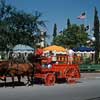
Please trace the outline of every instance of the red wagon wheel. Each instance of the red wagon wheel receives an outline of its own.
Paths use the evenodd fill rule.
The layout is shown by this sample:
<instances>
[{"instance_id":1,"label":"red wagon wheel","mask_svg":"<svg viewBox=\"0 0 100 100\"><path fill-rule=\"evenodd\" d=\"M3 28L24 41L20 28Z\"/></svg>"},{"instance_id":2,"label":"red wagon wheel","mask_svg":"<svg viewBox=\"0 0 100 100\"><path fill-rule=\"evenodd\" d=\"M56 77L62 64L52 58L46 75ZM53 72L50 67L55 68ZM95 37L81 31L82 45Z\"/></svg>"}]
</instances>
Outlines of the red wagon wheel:
<instances>
[{"instance_id":1,"label":"red wagon wheel","mask_svg":"<svg viewBox=\"0 0 100 100\"><path fill-rule=\"evenodd\" d=\"M55 75L53 73L50 73L46 74L46 76L44 80L45 84L45 85L50 86L55 84Z\"/></svg>"},{"instance_id":2,"label":"red wagon wheel","mask_svg":"<svg viewBox=\"0 0 100 100\"><path fill-rule=\"evenodd\" d=\"M80 73L78 69L74 68L69 68L68 70L67 68L66 75L66 79L68 83L76 83L77 79L81 78L80 77Z\"/></svg>"}]
</instances>

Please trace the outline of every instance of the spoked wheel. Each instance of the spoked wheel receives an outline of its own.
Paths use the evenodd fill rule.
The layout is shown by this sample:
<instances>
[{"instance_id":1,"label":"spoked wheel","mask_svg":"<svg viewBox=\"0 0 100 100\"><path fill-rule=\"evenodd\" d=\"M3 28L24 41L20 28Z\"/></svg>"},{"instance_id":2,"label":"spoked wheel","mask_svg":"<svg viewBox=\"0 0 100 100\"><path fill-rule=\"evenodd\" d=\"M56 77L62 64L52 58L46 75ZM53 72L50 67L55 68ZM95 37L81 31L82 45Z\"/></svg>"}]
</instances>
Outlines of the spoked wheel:
<instances>
[{"instance_id":1,"label":"spoked wheel","mask_svg":"<svg viewBox=\"0 0 100 100\"><path fill-rule=\"evenodd\" d=\"M51 86L55 84L55 75L52 73L48 73L50 74L47 74L44 80L46 86Z\"/></svg>"},{"instance_id":2,"label":"spoked wheel","mask_svg":"<svg viewBox=\"0 0 100 100\"><path fill-rule=\"evenodd\" d=\"M68 83L76 83L77 81L80 77L80 73L78 69L74 68L69 68L66 72L66 79Z\"/></svg>"}]
</instances>

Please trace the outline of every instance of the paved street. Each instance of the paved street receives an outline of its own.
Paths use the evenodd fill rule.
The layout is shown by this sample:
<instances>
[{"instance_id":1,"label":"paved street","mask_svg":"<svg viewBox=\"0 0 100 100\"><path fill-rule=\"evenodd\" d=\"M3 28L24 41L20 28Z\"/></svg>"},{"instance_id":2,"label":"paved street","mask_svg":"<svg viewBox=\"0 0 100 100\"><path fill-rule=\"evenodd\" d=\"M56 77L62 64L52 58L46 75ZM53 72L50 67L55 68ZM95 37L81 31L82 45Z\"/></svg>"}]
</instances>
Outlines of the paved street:
<instances>
[{"instance_id":1,"label":"paved street","mask_svg":"<svg viewBox=\"0 0 100 100\"><path fill-rule=\"evenodd\" d=\"M60 84L56 84L53 86L51 86L47 87L49 86L40 85L28 86L30 87L26 86L16 86L15 88L9 87L1 87L0 90L0 100L100 100L100 83L99 74L95 75L97 74L90 74L92 75L88 74L82 74L82 77L77 84L64 84L66 83ZM97 75L97 78L94 78L94 76L96 77ZM87 76L89 77L86 78L86 76ZM85 79L84 77L85 76Z\"/></svg>"}]
</instances>

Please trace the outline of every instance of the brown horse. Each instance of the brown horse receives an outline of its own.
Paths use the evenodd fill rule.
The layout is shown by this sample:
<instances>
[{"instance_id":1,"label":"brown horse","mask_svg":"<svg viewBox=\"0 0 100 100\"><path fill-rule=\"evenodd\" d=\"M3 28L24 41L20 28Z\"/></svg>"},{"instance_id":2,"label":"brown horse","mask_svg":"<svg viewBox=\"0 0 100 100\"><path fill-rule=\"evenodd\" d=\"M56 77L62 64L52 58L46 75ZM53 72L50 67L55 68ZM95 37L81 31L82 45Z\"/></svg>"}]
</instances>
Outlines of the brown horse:
<instances>
[{"instance_id":1,"label":"brown horse","mask_svg":"<svg viewBox=\"0 0 100 100\"><path fill-rule=\"evenodd\" d=\"M4 81L5 87L6 85L6 76L8 75L8 71L9 61L0 61L0 80Z\"/></svg>"},{"instance_id":2,"label":"brown horse","mask_svg":"<svg viewBox=\"0 0 100 100\"><path fill-rule=\"evenodd\" d=\"M5 81L5 86L6 84L6 77L9 76L12 78L12 82L14 86L14 77L16 76L18 78L18 82L21 82L21 77L23 76L27 76L28 81L27 84L30 82L32 83L33 82L34 72L34 66L30 63L16 63L9 61L4 61L0 62L0 79L4 81ZM31 76L31 80L30 78Z\"/></svg>"},{"instance_id":3,"label":"brown horse","mask_svg":"<svg viewBox=\"0 0 100 100\"><path fill-rule=\"evenodd\" d=\"M8 70L9 75L12 77L12 81L14 85L14 77L17 76L18 80L18 82L21 82L21 77L26 76L27 76L28 80L28 83L33 81L34 73L34 66L30 63L18 63L20 64L16 63L13 63L9 65ZM31 80L30 78L31 76Z\"/></svg>"},{"instance_id":4,"label":"brown horse","mask_svg":"<svg viewBox=\"0 0 100 100\"><path fill-rule=\"evenodd\" d=\"M31 55L33 54L29 55L28 59L29 61L29 63L23 63L13 62L13 60L10 60L6 62L2 62L2 64L0 66L1 66L0 70L2 70L0 72L2 72L4 76L7 76L9 75L12 79L13 87L15 82L14 81L14 77L17 77L18 78L18 82L21 82L21 77L26 76L27 76L28 81L27 84L30 82L33 82L34 74L35 73L38 71L41 71L41 57L36 55ZM5 79L5 85L6 83L6 77L5 77L4 81ZM31 80L30 78L31 76Z\"/></svg>"},{"instance_id":5,"label":"brown horse","mask_svg":"<svg viewBox=\"0 0 100 100\"><path fill-rule=\"evenodd\" d=\"M9 62L7 61L0 61L0 76L3 77L1 76L6 76L7 75L8 65L9 67Z\"/></svg>"},{"instance_id":6,"label":"brown horse","mask_svg":"<svg viewBox=\"0 0 100 100\"><path fill-rule=\"evenodd\" d=\"M28 60L34 67L34 73L40 72L42 68L41 65L42 67L42 57L38 55L37 55L32 54L28 56Z\"/></svg>"}]
</instances>

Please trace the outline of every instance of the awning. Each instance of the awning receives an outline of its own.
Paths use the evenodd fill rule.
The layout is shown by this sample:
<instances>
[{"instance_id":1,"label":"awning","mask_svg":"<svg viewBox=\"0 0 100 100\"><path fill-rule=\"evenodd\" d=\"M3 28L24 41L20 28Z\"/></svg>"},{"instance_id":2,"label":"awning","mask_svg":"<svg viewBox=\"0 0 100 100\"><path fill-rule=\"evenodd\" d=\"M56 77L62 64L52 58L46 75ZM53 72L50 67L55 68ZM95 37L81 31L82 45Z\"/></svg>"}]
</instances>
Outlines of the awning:
<instances>
[{"instance_id":1,"label":"awning","mask_svg":"<svg viewBox=\"0 0 100 100\"><path fill-rule=\"evenodd\" d=\"M34 48L31 47L27 45L19 44L17 45L13 48L13 51L16 51L21 52L19 51L23 52L34 51Z\"/></svg>"},{"instance_id":2,"label":"awning","mask_svg":"<svg viewBox=\"0 0 100 100\"><path fill-rule=\"evenodd\" d=\"M92 52L96 50L94 48L84 47L79 47L77 48L73 48L73 51L78 52L78 51L83 52Z\"/></svg>"},{"instance_id":3,"label":"awning","mask_svg":"<svg viewBox=\"0 0 100 100\"><path fill-rule=\"evenodd\" d=\"M44 52L52 51L53 53L53 51L58 52L62 53L60 52L66 52L66 49L60 46L52 45L53 46L49 46L43 49Z\"/></svg>"}]
</instances>

